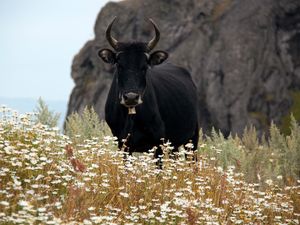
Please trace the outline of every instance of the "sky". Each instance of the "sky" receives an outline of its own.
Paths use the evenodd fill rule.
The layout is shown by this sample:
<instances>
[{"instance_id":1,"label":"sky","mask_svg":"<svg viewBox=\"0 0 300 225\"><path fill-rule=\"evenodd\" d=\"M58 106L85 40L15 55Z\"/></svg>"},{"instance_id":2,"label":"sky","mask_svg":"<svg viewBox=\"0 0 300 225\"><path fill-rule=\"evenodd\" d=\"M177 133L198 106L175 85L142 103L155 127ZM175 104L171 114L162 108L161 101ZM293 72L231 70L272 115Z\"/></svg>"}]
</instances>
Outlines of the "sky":
<instances>
[{"instance_id":1,"label":"sky","mask_svg":"<svg viewBox=\"0 0 300 225\"><path fill-rule=\"evenodd\" d=\"M67 101L74 85L71 75L71 66L73 58L87 41L94 38L93 28L98 12L109 0L0 0L0 97L21 98L37 98L41 97L47 100L62 100Z\"/></svg>"}]
</instances>

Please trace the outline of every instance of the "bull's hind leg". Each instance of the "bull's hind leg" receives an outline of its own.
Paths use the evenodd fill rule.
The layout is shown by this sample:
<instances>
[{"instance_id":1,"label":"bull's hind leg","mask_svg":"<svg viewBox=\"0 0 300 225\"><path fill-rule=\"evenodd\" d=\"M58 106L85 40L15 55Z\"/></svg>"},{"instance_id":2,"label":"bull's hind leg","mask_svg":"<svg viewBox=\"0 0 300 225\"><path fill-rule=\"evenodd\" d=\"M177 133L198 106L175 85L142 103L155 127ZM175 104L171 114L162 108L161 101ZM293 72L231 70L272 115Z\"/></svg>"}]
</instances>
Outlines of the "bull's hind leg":
<instances>
[{"instance_id":1,"label":"bull's hind leg","mask_svg":"<svg viewBox=\"0 0 300 225\"><path fill-rule=\"evenodd\" d=\"M199 137L199 131L198 124L197 124L194 134L193 138L192 136L193 151L196 151L198 147Z\"/></svg>"}]
</instances>

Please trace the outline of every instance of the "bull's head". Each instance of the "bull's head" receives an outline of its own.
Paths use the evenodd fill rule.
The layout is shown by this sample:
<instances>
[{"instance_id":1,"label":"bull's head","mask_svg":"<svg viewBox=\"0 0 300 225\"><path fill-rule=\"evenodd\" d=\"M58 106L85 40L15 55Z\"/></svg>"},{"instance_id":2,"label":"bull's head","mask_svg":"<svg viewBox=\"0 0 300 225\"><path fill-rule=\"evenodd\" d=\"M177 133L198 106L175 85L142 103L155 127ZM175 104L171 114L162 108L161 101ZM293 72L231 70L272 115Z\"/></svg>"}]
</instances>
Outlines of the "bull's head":
<instances>
[{"instance_id":1,"label":"bull's head","mask_svg":"<svg viewBox=\"0 0 300 225\"><path fill-rule=\"evenodd\" d=\"M148 68L159 64L166 60L168 55L165 51L159 51L151 52L158 42L160 37L160 32L153 20L149 19L155 30L155 35L153 39L147 43L143 42L132 42L128 43L120 42L111 36L111 28L116 18L115 17L106 30L106 38L114 50L106 49L101 49L98 53L99 57L105 62L115 65L116 69L116 74L115 72L119 93L119 99L121 104L129 108L133 108L143 102L143 95L147 85L147 81L146 77Z\"/></svg>"}]
</instances>

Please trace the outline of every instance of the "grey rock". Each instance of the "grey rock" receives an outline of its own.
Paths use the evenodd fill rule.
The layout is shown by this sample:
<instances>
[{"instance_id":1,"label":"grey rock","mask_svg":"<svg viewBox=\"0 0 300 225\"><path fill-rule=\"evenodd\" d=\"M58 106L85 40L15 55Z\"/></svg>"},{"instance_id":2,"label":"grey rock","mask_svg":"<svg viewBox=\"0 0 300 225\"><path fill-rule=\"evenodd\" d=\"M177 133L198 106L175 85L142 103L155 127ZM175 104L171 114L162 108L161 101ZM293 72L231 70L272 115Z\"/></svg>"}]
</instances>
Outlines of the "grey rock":
<instances>
[{"instance_id":1,"label":"grey rock","mask_svg":"<svg viewBox=\"0 0 300 225\"><path fill-rule=\"evenodd\" d=\"M280 125L283 116L287 115L293 103L290 93L291 90L300 90L300 0L147 0L123 0L125 1L108 3L100 12L95 23L95 39L87 42L74 58L72 68L72 77L75 82L75 86L70 97L67 115L73 112L82 112L85 106L93 106L100 117L104 119L104 107L106 98L112 78L112 67L102 62L97 56L97 50L104 47L110 48L105 38L105 31L107 26L116 14L118 18L113 28L113 35L122 41L131 40L149 40L153 34L153 29L146 18L153 18L161 30L161 39L156 49L162 49L168 51L171 62L184 66L190 71L198 89L201 126L205 132L210 130L213 125L227 136L230 132L241 135L246 125L253 124L258 130L260 134L267 130L271 120Z\"/></svg>"}]
</instances>

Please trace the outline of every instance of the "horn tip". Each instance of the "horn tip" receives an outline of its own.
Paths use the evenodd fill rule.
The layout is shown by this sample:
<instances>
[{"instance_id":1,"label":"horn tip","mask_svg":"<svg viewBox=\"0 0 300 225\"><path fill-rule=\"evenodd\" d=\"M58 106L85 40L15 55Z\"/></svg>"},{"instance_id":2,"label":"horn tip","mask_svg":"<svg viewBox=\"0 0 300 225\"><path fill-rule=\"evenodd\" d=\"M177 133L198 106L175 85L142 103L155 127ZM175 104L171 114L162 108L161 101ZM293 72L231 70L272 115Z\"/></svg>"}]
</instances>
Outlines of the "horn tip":
<instances>
[{"instance_id":1,"label":"horn tip","mask_svg":"<svg viewBox=\"0 0 300 225\"><path fill-rule=\"evenodd\" d=\"M117 48L118 41L111 36L111 30L112 26L117 18L117 17L116 15L108 26L106 30L106 38L112 47L115 49Z\"/></svg>"},{"instance_id":2,"label":"horn tip","mask_svg":"<svg viewBox=\"0 0 300 225\"><path fill-rule=\"evenodd\" d=\"M152 18L148 18L148 19L151 23L155 24L154 20Z\"/></svg>"},{"instance_id":3,"label":"horn tip","mask_svg":"<svg viewBox=\"0 0 300 225\"><path fill-rule=\"evenodd\" d=\"M112 25L115 21L117 18L117 16L114 16L113 19L112 19L110 24Z\"/></svg>"},{"instance_id":4,"label":"horn tip","mask_svg":"<svg viewBox=\"0 0 300 225\"><path fill-rule=\"evenodd\" d=\"M157 25L152 18L148 18L148 19L152 24L157 32L158 29L158 26Z\"/></svg>"}]
</instances>

